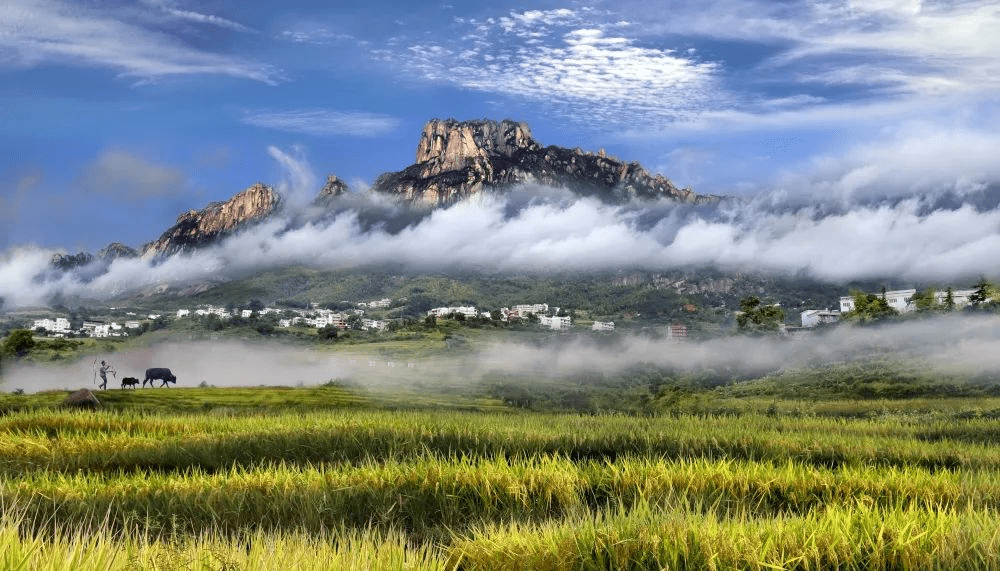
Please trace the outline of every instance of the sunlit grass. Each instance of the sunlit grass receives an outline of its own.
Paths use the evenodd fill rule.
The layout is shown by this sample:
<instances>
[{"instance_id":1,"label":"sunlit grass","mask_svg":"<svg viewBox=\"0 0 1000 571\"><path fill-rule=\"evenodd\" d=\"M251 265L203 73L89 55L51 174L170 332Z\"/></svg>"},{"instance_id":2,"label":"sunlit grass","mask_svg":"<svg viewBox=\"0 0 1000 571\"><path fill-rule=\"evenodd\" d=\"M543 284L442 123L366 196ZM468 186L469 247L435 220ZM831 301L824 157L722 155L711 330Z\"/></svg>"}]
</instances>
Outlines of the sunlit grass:
<instances>
[{"instance_id":1,"label":"sunlit grass","mask_svg":"<svg viewBox=\"0 0 1000 571\"><path fill-rule=\"evenodd\" d=\"M679 413L653 417L461 410L458 406L379 407L344 387L305 389L203 389L147 391L151 405L78 412L39 408L0 415L0 568L27 569L301 569L649 569L674 568L823 569L989 569L998 558L1000 519L1000 431L991 415L947 408L920 410L893 407L892 402L859 418L790 413L790 400L776 403L775 410L735 415ZM179 412L162 405L172 398Z\"/></svg>"}]
</instances>

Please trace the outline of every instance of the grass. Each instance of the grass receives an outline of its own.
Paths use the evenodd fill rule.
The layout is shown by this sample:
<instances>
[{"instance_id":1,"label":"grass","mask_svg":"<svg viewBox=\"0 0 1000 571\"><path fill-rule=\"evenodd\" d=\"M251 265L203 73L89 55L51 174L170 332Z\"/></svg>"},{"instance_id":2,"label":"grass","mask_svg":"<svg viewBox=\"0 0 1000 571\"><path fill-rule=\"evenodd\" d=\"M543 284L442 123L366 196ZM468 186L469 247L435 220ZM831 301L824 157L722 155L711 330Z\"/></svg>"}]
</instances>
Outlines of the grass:
<instances>
[{"instance_id":1,"label":"grass","mask_svg":"<svg viewBox=\"0 0 1000 571\"><path fill-rule=\"evenodd\" d=\"M741 401L725 388L691 391L663 414L649 416L521 411L473 393L389 394L333 385L305 388L117 390L100 393L106 405L98 411L69 411L55 405L66 394L0 395L0 517L0 568L29 569L255 569L267 568L420 569L988 569L998 560L1000 437L995 418L1000 401L966 397L944 398L795 400L747 392Z\"/></svg>"}]
</instances>

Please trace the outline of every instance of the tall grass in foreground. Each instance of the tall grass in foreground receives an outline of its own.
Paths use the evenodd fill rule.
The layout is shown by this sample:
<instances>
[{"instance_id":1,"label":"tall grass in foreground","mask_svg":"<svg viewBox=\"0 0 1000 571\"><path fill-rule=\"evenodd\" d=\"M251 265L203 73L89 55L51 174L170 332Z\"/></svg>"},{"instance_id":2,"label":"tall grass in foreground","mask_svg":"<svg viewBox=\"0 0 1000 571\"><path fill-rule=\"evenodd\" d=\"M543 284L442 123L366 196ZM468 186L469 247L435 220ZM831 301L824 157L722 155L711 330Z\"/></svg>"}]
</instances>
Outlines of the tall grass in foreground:
<instances>
[{"instance_id":1,"label":"tall grass in foreground","mask_svg":"<svg viewBox=\"0 0 1000 571\"><path fill-rule=\"evenodd\" d=\"M62 528L53 534L24 534L10 517L0 523L0 566L5 569L91 571L150 569L219 570L325 569L502 570L575 570L748 569L933 570L992 569L1000 558L1000 516L994 511L906 510L835 506L806 514L759 519L725 519L717 514L678 509L658 509L642 503L629 511L590 512L566 519L539 523L494 522L442 545L414 545L398 532L344 531L322 535L259 532L237 539L206 533L197 536L157 540L100 530L89 533L71 533Z\"/></svg>"},{"instance_id":2,"label":"tall grass in foreground","mask_svg":"<svg viewBox=\"0 0 1000 571\"><path fill-rule=\"evenodd\" d=\"M203 571L346 570L369 570L373 569L437 571L445 569L445 560L433 545L413 546L399 533L378 533L367 531L347 531L326 535L256 533L237 540L207 533L196 536L169 540L150 540L143 534L118 534L99 529L91 533L75 533L62 526L52 534L24 534L15 518L5 517L0 523L0 570L81 571L194 570Z\"/></svg>"},{"instance_id":3,"label":"tall grass in foreground","mask_svg":"<svg viewBox=\"0 0 1000 571\"><path fill-rule=\"evenodd\" d=\"M920 468L872 467L818 468L789 461L783 464L736 461L623 459L613 462L574 462L560 457L507 462L501 459L424 460L299 468L278 466L213 473L89 475L44 472L0 484L0 504L23 506L25 521L38 531L53 520L77 529L103 528L115 531L138 528L154 537L211 532L239 536L258 529L318 533L338 528L401 530L417 541L437 541L453 532L492 522L540 522L584 513L644 504L668 508L708 511L727 518L762 518L801 514L836 506L861 506L891 510L925 509L956 510L1000 509L1000 483L993 473L982 471L928 471Z\"/></svg>"},{"instance_id":4,"label":"tall grass in foreground","mask_svg":"<svg viewBox=\"0 0 1000 571\"><path fill-rule=\"evenodd\" d=\"M660 510L644 504L627 511L617 511L540 524L491 524L451 544L448 567L473 570L578 570L745 569L764 570L787 569L832 569L866 571L889 570L950 570L995 569L1000 558L1000 515L991 510L957 511L920 509L886 510L862 506L836 506L804 514L762 519L721 519L714 513L701 514L683 510Z\"/></svg>"},{"instance_id":5,"label":"tall grass in foreground","mask_svg":"<svg viewBox=\"0 0 1000 571\"><path fill-rule=\"evenodd\" d=\"M907 415L861 420L757 415L636 417L410 411L337 410L249 415L29 412L0 415L0 568L25 569L476 569L972 569L997 568L1000 557L1000 450L996 420Z\"/></svg>"},{"instance_id":6,"label":"tall grass in foreground","mask_svg":"<svg viewBox=\"0 0 1000 571\"><path fill-rule=\"evenodd\" d=\"M176 471L194 468L210 471L284 463L302 466L339 462L362 463L370 459L398 462L426 456L443 457L520 458L557 455L574 460L614 460L621 457L732 459L781 462L790 457L801 463L830 467L848 465L919 466L931 469L977 468L1000 469L1000 449L992 445L991 435L1000 436L994 421L981 419L926 422L903 419L845 420L815 418L771 418L766 416L718 417L685 416L652 418L532 414L392 412L339 410L334 412L221 418L193 415L147 416L124 414L17 413L0 418L0 475L14 476L39 470L71 472Z\"/></svg>"}]
</instances>

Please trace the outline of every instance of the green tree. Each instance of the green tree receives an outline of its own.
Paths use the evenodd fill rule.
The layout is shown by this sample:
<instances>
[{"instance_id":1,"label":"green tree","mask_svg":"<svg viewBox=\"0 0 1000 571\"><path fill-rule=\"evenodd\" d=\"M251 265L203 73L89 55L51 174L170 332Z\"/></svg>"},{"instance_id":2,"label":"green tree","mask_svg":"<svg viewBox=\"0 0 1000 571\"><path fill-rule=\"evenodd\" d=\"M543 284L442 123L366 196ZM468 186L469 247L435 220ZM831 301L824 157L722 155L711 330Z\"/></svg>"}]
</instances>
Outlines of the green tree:
<instances>
[{"instance_id":1,"label":"green tree","mask_svg":"<svg viewBox=\"0 0 1000 571\"><path fill-rule=\"evenodd\" d=\"M969 300L973 308L978 309L982 308L990 302L994 296L994 286L982 276L979 281L975 284L975 291L969 296Z\"/></svg>"},{"instance_id":2,"label":"green tree","mask_svg":"<svg viewBox=\"0 0 1000 571\"><path fill-rule=\"evenodd\" d=\"M949 286L946 291L946 295L944 301L944 306L946 310L951 311L955 310L955 303L953 291L953 287Z\"/></svg>"},{"instance_id":3,"label":"green tree","mask_svg":"<svg viewBox=\"0 0 1000 571\"><path fill-rule=\"evenodd\" d=\"M868 294L858 291L853 291L852 294L854 301L854 309L846 314L841 316L841 320L854 321L862 323L867 323L879 321L898 315L898 311L891 307L886 300L884 292L880 295L874 294Z\"/></svg>"},{"instance_id":4,"label":"green tree","mask_svg":"<svg viewBox=\"0 0 1000 571\"><path fill-rule=\"evenodd\" d=\"M935 288L932 285L925 290L916 292L911 299L918 311L925 311L937 309L938 305L935 292Z\"/></svg>"},{"instance_id":5,"label":"green tree","mask_svg":"<svg viewBox=\"0 0 1000 571\"><path fill-rule=\"evenodd\" d=\"M785 316L783 309L779 305L764 304L757 296L750 296L740 301L741 312L737 317L738 329L743 332L755 334L778 331Z\"/></svg>"},{"instance_id":6,"label":"green tree","mask_svg":"<svg viewBox=\"0 0 1000 571\"><path fill-rule=\"evenodd\" d=\"M331 324L329 324L317 330L317 339L324 340L333 340L337 339L338 335L338 328Z\"/></svg>"},{"instance_id":7,"label":"green tree","mask_svg":"<svg viewBox=\"0 0 1000 571\"><path fill-rule=\"evenodd\" d=\"M28 354L31 349L35 347L35 343L31 331L24 329L14 329L5 339L3 347L4 353L14 355L17 357L22 357Z\"/></svg>"}]
</instances>

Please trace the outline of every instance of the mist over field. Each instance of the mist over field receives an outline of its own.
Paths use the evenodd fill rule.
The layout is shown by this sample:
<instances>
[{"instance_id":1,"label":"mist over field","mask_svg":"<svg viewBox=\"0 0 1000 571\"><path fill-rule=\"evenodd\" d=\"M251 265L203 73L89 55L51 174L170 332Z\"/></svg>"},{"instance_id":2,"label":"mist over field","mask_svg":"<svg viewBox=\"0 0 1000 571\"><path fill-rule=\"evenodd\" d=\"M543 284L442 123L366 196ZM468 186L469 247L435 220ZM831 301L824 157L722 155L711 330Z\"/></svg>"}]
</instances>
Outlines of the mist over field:
<instances>
[{"instance_id":1,"label":"mist over field","mask_svg":"<svg viewBox=\"0 0 1000 571\"><path fill-rule=\"evenodd\" d=\"M203 383L216 386L307 386L342 380L372 389L388 389L475 385L490 373L525 375L542 382L572 375L600 373L611 377L639 364L681 371L729 371L736 375L762 375L784 370L874 358L886 358L917 363L943 375L960 374L1000 374L1000 355L994 349L1000 341L1000 315L946 315L874 327L842 326L800 338L731 336L703 341L676 342L666 338L632 334L609 336L553 335L543 343L504 342L466 350L433 353L419 358L403 359L379 354L376 349L334 353L268 342L203 341L199 342L166 342L146 348L89 356L68 364L12 364L5 372L0 391L70 389L94 386L95 360L106 359L115 367L118 376L109 378L109 388L118 389L123 376L142 378L147 367L169 367L178 378L178 387L193 387Z\"/></svg>"}]
</instances>

